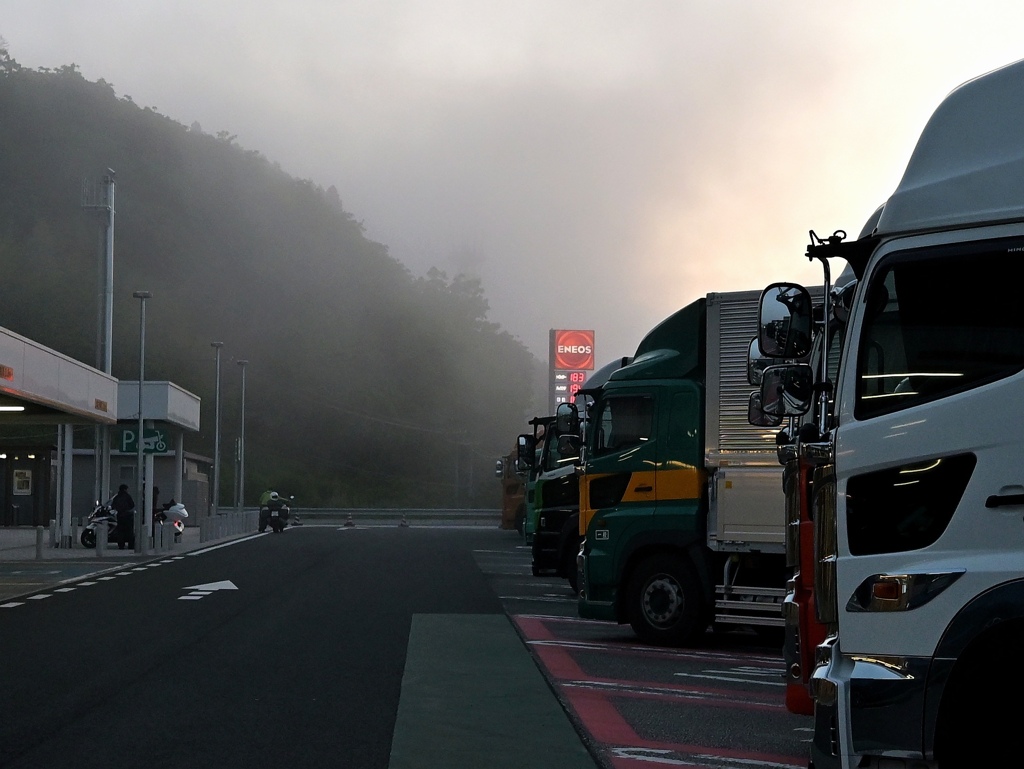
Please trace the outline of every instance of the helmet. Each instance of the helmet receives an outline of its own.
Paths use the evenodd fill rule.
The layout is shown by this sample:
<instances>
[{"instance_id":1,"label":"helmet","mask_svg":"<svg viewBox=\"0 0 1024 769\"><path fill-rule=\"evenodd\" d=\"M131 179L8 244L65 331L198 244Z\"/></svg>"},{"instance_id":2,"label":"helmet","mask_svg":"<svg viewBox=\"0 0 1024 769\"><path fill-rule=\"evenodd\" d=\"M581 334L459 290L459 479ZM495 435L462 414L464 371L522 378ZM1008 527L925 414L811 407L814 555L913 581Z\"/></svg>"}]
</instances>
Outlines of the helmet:
<instances>
[{"instance_id":1,"label":"helmet","mask_svg":"<svg viewBox=\"0 0 1024 769\"><path fill-rule=\"evenodd\" d=\"M271 499L276 500L280 497L279 496L277 492L273 492L269 495Z\"/></svg>"}]
</instances>

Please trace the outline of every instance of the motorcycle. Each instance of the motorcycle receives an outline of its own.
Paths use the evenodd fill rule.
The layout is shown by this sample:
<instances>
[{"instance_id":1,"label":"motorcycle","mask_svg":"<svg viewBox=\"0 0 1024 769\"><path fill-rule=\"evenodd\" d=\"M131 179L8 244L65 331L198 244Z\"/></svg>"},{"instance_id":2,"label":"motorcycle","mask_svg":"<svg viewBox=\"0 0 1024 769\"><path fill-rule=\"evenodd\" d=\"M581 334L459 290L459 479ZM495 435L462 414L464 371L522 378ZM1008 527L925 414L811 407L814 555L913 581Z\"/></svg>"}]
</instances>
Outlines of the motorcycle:
<instances>
[{"instance_id":1,"label":"motorcycle","mask_svg":"<svg viewBox=\"0 0 1024 769\"><path fill-rule=\"evenodd\" d=\"M273 533L280 533L291 522L294 526L298 521L290 521L291 515L290 508L283 498L279 497L260 509L259 532L264 532L268 525L272 529ZM294 500L294 497L288 497L289 501Z\"/></svg>"},{"instance_id":2,"label":"motorcycle","mask_svg":"<svg viewBox=\"0 0 1024 769\"><path fill-rule=\"evenodd\" d=\"M172 499L154 517L154 525L169 525L172 529L175 542L180 542L180 540L185 528L184 519L188 517L188 513L183 504Z\"/></svg>"},{"instance_id":3,"label":"motorcycle","mask_svg":"<svg viewBox=\"0 0 1024 769\"><path fill-rule=\"evenodd\" d=\"M108 543L118 542L119 546L123 546L119 539L120 534L118 528L117 513L107 504L99 504L90 515L80 537L81 544L87 548L95 548L97 544L97 529L102 526L106 526ZM135 511L131 510L128 516L128 531L125 541L129 547L134 548L135 538L133 522Z\"/></svg>"}]
</instances>

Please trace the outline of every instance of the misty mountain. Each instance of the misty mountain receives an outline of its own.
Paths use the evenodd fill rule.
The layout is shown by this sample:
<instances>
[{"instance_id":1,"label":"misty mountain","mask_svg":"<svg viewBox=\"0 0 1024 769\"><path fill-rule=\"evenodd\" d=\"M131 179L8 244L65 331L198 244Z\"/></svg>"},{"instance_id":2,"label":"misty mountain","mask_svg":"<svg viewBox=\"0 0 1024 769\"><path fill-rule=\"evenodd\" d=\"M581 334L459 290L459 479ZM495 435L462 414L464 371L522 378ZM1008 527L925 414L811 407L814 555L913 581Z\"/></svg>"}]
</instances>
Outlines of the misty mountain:
<instances>
[{"instance_id":1,"label":"misty mountain","mask_svg":"<svg viewBox=\"0 0 1024 769\"><path fill-rule=\"evenodd\" d=\"M202 433L185 437L186 450L212 456L214 439L215 341L221 341L222 502L229 502L240 405L240 358L246 361L246 482L248 500L270 485L301 496L301 504L372 505L496 504L493 458L506 452L536 404L537 361L519 341L487 319L488 304L479 281L434 270L419 278L390 256L385 245L367 239L360 221L344 207L338 190L293 177L258 152L240 147L228 133L210 135L116 94L111 83L86 81L73 65L53 70L24 70L0 48L0 267L0 325L96 366L103 224L107 214L83 207L83 187L97 186L109 167L115 174L113 375L126 380L138 377L139 304L132 291L147 290L146 379L172 381L202 397ZM91 445L90 429L76 430L76 445Z\"/></svg>"}]
</instances>

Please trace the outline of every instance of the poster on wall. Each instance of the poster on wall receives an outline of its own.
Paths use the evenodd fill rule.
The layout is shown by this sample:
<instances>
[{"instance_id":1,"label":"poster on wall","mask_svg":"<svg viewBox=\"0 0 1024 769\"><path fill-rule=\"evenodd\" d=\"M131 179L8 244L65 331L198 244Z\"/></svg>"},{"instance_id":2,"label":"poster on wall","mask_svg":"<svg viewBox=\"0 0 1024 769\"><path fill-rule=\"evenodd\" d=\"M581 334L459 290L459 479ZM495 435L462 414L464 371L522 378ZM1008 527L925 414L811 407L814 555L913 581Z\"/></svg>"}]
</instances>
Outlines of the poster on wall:
<instances>
[{"instance_id":1,"label":"poster on wall","mask_svg":"<svg viewBox=\"0 0 1024 769\"><path fill-rule=\"evenodd\" d=\"M32 471L24 469L15 469L13 472L13 486L12 493L15 495L32 495Z\"/></svg>"}]
</instances>

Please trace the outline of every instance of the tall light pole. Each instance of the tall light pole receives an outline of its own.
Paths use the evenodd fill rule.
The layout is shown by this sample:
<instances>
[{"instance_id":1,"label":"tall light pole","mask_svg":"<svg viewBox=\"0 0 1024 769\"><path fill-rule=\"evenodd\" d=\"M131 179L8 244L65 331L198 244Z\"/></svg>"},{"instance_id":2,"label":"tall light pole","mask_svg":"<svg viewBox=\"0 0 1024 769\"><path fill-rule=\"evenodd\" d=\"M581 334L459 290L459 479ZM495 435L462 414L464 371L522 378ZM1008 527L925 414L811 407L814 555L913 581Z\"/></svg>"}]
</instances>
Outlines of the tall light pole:
<instances>
[{"instance_id":1,"label":"tall light pole","mask_svg":"<svg viewBox=\"0 0 1024 769\"><path fill-rule=\"evenodd\" d=\"M211 342L211 346L216 350L215 408L215 439L213 465L213 496L211 513L215 515L218 511L220 484L220 431L221 427L220 408L220 392L221 354L222 342Z\"/></svg>"},{"instance_id":2,"label":"tall light pole","mask_svg":"<svg viewBox=\"0 0 1024 769\"><path fill-rule=\"evenodd\" d=\"M144 418L143 413L143 384L145 377L145 334L146 300L152 297L151 291L135 291L132 296L140 300L140 341L138 395L137 455L137 497L135 519L134 523L135 545L134 549L137 554L145 551L143 544L145 508L145 489L143 443Z\"/></svg>"},{"instance_id":3,"label":"tall light pole","mask_svg":"<svg viewBox=\"0 0 1024 769\"><path fill-rule=\"evenodd\" d=\"M245 404L246 382L246 372L247 360L238 360L237 363L241 369L241 398L240 421L239 460L237 479L238 485L238 492L236 512L241 512L244 508L245 451Z\"/></svg>"},{"instance_id":4,"label":"tall light pole","mask_svg":"<svg viewBox=\"0 0 1024 769\"><path fill-rule=\"evenodd\" d=\"M93 186L83 187L82 208L102 211L106 214L107 222L104 237L104 251L100 269L100 287L97 332L97 359L96 366L109 375L112 371L113 285L113 248L114 226L115 172L108 168L102 182L105 189L102 197L98 197ZM94 451L95 477L94 494L98 502L109 498L110 462L110 436L107 426L97 426L95 430Z\"/></svg>"}]
</instances>

